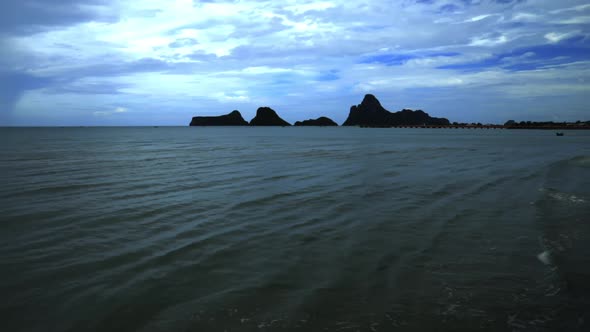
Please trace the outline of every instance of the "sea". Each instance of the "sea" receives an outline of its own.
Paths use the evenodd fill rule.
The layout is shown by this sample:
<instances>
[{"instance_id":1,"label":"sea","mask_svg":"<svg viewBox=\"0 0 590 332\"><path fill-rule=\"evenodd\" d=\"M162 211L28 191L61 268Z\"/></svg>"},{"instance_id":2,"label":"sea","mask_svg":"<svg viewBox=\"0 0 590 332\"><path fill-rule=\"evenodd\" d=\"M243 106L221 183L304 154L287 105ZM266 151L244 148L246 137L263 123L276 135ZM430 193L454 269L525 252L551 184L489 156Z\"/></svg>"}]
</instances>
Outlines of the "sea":
<instances>
[{"instance_id":1,"label":"sea","mask_svg":"<svg viewBox=\"0 0 590 332\"><path fill-rule=\"evenodd\" d=\"M590 131L567 131L559 138L554 131L483 129L409 129L338 127L72 127L64 128L0 128L0 330L5 331L535 331L590 331Z\"/></svg>"}]
</instances>

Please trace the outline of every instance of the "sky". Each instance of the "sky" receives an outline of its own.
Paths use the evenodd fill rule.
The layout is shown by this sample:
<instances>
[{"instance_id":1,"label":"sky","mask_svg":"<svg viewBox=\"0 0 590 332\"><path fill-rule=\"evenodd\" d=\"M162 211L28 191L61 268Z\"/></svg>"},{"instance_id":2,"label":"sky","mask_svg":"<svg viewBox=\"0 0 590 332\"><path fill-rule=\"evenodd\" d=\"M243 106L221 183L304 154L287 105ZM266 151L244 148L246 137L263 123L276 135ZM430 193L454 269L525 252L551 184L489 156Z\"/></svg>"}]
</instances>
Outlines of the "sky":
<instances>
[{"instance_id":1,"label":"sky","mask_svg":"<svg viewBox=\"0 0 590 332\"><path fill-rule=\"evenodd\" d=\"M84 0L1 0L0 5L0 126L55 125L188 125L192 116L226 114L237 108L248 122L260 106L272 106L288 122L326 116L341 124L346 119L351 105L359 104L366 93L373 93L387 110L421 109L434 116L460 122L502 123L508 120L561 121L590 120L590 3L582 0L467 0L298 1Z\"/></svg>"}]
</instances>

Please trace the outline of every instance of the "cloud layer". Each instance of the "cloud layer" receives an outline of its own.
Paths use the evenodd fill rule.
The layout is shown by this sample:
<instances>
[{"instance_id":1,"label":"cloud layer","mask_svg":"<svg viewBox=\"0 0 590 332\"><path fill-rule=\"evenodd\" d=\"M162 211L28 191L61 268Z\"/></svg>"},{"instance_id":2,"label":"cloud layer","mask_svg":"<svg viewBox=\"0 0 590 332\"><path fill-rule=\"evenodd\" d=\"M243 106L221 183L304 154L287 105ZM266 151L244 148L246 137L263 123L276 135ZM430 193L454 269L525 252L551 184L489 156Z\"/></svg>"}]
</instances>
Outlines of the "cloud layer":
<instances>
[{"instance_id":1,"label":"cloud layer","mask_svg":"<svg viewBox=\"0 0 590 332\"><path fill-rule=\"evenodd\" d=\"M391 0L358 2L342 1L212 1L18 0L5 0L0 8L0 125L114 125L187 124L191 116L222 114L237 108L249 120L258 106L271 106L290 122L326 114L341 124L347 115L349 106L360 102L365 93L375 93L388 109L421 108L433 115L447 117L453 121L503 122L509 118L519 120L573 120L590 118L587 96L590 91L590 6L583 1L515 0Z\"/></svg>"}]
</instances>

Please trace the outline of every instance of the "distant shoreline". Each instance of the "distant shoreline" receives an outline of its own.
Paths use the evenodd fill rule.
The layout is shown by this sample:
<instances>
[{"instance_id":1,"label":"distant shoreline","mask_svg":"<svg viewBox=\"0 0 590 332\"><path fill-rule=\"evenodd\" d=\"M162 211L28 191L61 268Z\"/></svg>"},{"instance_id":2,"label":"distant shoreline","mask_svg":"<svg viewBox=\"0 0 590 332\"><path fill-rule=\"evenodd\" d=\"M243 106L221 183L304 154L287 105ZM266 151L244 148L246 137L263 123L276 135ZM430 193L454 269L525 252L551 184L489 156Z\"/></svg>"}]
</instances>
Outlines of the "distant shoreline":
<instances>
[{"instance_id":1,"label":"distant shoreline","mask_svg":"<svg viewBox=\"0 0 590 332\"><path fill-rule=\"evenodd\" d=\"M365 129L369 128L390 129L475 129L473 130L482 129L517 130L590 130L590 126L575 126L571 125L559 126L532 126L518 127L499 125L458 125L436 126L409 126L405 125L399 126L368 126L361 125L357 126L313 126L322 128L330 127L335 128L343 127L361 128ZM161 128L187 128L187 125L99 125L79 126L75 125L69 126L58 125L40 126L0 126L0 129L31 129L35 128L42 129L55 129L76 128L80 129L97 128L152 128L156 129ZM238 127L245 128L260 128L260 126L231 126L190 126L193 127L211 127L234 128ZM287 126L290 127L305 127L307 128L312 126ZM268 126L274 128L283 126Z\"/></svg>"},{"instance_id":2,"label":"distant shoreline","mask_svg":"<svg viewBox=\"0 0 590 332\"><path fill-rule=\"evenodd\" d=\"M366 94L360 104L351 106L348 117L341 126L355 126L363 128L424 128L441 129L446 128L457 129L461 128L468 129L528 129L551 130L583 130L590 129L590 121L564 122L541 122L525 121L517 122L513 120L509 120L502 125L498 124L466 123L452 122L445 118L432 117L427 113L421 110L404 109L397 112L391 112L384 108L376 97L371 94ZM275 110L267 106L258 108L256 115L250 122L246 121L238 110L234 110L228 114L216 116L194 116L189 125L198 127L213 126L278 126L285 127L293 125L281 118ZM314 126L318 127L337 126L339 125L328 117L322 116L318 118L295 122L294 126Z\"/></svg>"}]
</instances>

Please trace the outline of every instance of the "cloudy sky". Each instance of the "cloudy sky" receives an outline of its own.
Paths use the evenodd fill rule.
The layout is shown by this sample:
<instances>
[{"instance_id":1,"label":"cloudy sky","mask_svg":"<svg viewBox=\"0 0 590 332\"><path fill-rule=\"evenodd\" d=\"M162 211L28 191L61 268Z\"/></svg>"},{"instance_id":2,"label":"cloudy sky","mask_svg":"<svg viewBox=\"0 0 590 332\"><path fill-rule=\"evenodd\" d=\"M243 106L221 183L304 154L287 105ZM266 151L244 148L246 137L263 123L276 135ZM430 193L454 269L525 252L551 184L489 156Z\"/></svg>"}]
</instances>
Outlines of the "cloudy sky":
<instances>
[{"instance_id":1,"label":"cloudy sky","mask_svg":"<svg viewBox=\"0 0 590 332\"><path fill-rule=\"evenodd\" d=\"M193 115L219 115L237 108L248 122L259 106L270 106L289 122L325 115L340 123L344 121L351 105L360 103L365 93L374 93L391 112L405 108L422 109L434 116L443 116L453 121L502 123L507 120L590 120L590 4L585 0L469 0L294 1L88 0L1 0L0 5L0 125L187 125Z\"/></svg>"}]
</instances>

